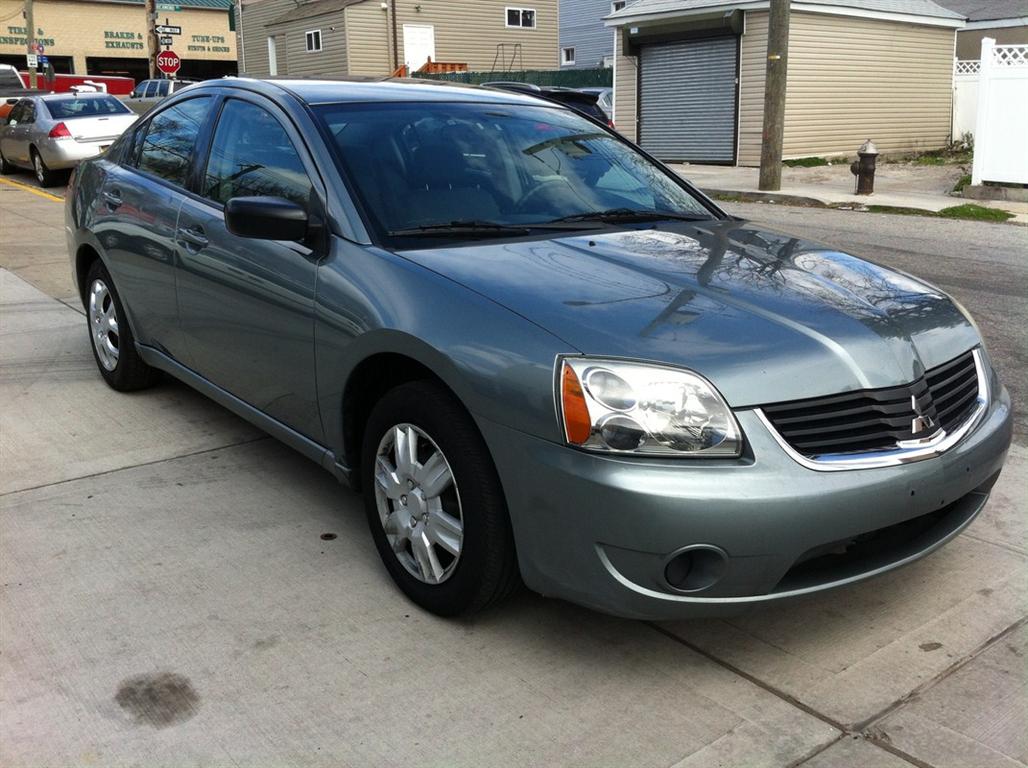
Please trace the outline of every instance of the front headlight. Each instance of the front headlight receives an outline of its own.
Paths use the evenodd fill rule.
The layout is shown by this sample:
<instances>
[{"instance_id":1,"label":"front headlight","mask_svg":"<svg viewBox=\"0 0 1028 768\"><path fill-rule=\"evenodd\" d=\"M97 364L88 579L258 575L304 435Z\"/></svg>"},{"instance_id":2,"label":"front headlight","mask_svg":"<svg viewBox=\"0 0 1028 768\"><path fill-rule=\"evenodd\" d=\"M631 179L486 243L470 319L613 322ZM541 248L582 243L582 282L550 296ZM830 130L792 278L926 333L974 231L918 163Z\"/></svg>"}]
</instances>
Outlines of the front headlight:
<instances>
[{"instance_id":1,"label":"front headlight","mask_svg":"<svg viewBox=\"0 0 1028 768\"><path fill-rule=\"evenodd\" d=\"M738 456L741 450L741 431L730 409L712 385L698 374L666 367L599 359L567 358L562 361L558 398L565 437L568 443L592 451L662 456Z\"/></svg>"}]
</instances>

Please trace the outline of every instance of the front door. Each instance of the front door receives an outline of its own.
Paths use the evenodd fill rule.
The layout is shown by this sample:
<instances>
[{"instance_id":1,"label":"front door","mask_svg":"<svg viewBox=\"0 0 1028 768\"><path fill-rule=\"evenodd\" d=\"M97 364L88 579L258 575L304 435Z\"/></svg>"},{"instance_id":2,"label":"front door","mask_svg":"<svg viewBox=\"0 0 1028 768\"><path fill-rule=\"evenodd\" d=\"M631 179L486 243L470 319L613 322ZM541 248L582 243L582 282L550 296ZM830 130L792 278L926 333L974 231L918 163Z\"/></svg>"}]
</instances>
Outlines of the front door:
<instances>
[{"instance_id":1,"label":"front door","mask_svg":"<svg viewBox=\"0 0 1028 768\"><path fill-rule=\"evenodd\" d=\"M435 50L434 27L430 25L403 24L404 61L411 73L418 71L430 58L435 59Z\"/></svg>"},{"instance_id":2,"label":"front door","mask_svg":"<svg viewBox=\"0 0 1028 768\"><path fill-rule=\"evenodd\" d=\"M181 207L176 236L179 259L178 296L181 327L189 345L192 367L208 380L316 442L323 438L316 398L314 347L314 294L319 252L306 243L242 238L229 232L224 221L224 204L233 197L276 196L309 206L316 193L312 179L317 177L296 131L275 116L277 108L256 96L227 98L219 118L199 191L203 199L188 198Z\"/></svg>"}]
</instances>

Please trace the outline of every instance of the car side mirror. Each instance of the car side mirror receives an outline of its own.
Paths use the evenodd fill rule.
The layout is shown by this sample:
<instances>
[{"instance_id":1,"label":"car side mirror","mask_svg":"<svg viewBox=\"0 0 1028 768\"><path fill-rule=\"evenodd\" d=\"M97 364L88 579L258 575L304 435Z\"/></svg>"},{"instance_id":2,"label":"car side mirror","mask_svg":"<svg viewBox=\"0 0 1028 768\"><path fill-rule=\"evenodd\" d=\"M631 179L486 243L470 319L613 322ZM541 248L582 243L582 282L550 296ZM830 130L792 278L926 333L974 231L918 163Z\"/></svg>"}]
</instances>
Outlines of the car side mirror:
<instances>
[{"instance_id":1,"label":"car side mirror","mask_svg":"<svg viewBox=\"0 0 1028 768\"><path fill-rule=\"evenodd\" d=\"M6 100L6 104L9 105L15 105L19 100L19 98L15 97L13 98L7 98Z\"/></svg>"},{"instance_id":2,"label":"car side mirror","mask_svg":"<svg viewBox=\"0 0 1028 768\"><path fill-rule=\"evenodd\" d=\"M271 240L298 241L306 237L308 229L308 213L303 207L294 202L279 197L259 196L231 198L225 205L225 220L228 231L240 237Z\"/></svg>"}]
</instances>

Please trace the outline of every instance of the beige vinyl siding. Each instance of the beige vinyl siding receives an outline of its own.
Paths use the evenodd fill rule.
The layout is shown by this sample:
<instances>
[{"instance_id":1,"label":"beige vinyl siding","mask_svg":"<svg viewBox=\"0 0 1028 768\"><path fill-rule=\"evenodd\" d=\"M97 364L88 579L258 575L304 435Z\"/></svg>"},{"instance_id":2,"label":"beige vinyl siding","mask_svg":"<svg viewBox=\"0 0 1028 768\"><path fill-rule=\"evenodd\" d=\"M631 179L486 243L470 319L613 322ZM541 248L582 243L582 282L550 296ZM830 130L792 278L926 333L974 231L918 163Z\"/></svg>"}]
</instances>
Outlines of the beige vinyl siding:
<instances>
[{"instance_id":1,"label":"beige vinyl siding","mask_svg":"<svg viewBox=\"0 0 1028 768\"><path fill-rule=\"evenodd\" d=\"M614 119L618 131L632 142L637 141L638 115L638 57L624 55L623 29L618 27L615 42Z\"/></svg>"},{"instance_id":2,"label":"beige vinyl siding","mask_svg":"<svg viewBox=\"0 0 1028 768\"><path fill-rule=\"evenodd\" d=\"M267 35L275 35L277 42L278 74L292 76L339 77L347 74L346 39L343 28L341 12L337 12L286 22L267 27ZM306 47L306 31L321 30L322 48L321 52L307 52Z\"/></svg>"},{"instance_id":3,"label":"beige vinyl siding","mask_svg":"<svg viewBox=\"0 0 1028 768\"><path fill-rule=\"evenodd\" d=\"M266 25L296 6L291 0L252 0L243 3L241 33L246 61L240 61L240 72L260 77L269 75L269 68L267 38L272 34L267 30ZM284 73L283 67L286 61L286 46L284 40L279 38L277 52L279 75Z\"/></svg>"},{"instance_id":4,"label":"beige vinyl siding","mask_svg":"<svg viewBox=\"0 0 1028 768\"><path fill-rule=\"evenodd\" d=\"M950 133L954 29L858 18L794 12L791 17L788 79L783 156L787 158L833 155L853 155L866 138L872 138L881 152L899 152L937 148L946 144ZM741 42L739 165L760 165L768 13L746 13L746 32Z\"/></svg>"},{"instance_id":5,"label":"beige vinyl siding","mask_svg":"<svg viewBox=\"0 0 1028 768\"><path fill-rule=\"evenodd\" d=\"M521 43L521 56L515 60L514 69L520 69L522 60L525 69L558 69L558 0L473 0L431 0L431 4L397 0L397 21L401 64L404 60L402 24L431 24L435 26L436 61L466 63L471 71L491 71L497 56L497 46L502 43L506 45L506 62L495 66L505 70L509 66L515 44ZM506 28L506 7L529 8L536 11L536 27L529 29ZM420 5L423 11L415 10Z\"/></svg>"},{"instance_id":6,"label":"beige vinyl siding","mask_svg":"<svg viewBox=\"0 0 1028 768\"><path fill-rule=\"evenodd\" d=\"M853 154L863 141L871 137L882 152L897 152L938 148L946 145L950 131L952 92L952 67L955 29L822 14L795 13L791 14L789 64L783 155L787 158L815 155Z\"/></svg>"},{"instance_id":7,"label":"beige vinyl siding","mask_svg":"<svg viewBox=\"0 0 1028 768\"><path fill-rule=\"evenodd\" d=\"M766 69L768 22L768 12L747 12L745 18L745 32L740 39L740 64L738 154L737 164L746 166L759 165L763 124L764 89ZM788 119L788 103L785 117Z\"/></svg>"},{"instance_id":8,"label":"beige vinyl siding","mask_svg":"<svg viewBox=\"0 0 1028 768\"><path fill-rule=\"evenodd\" d=\"M343 11L346 31L346 44L348 59L348 72L352 75L386 75L393 71L390 21L388 13L380 8L380 2L368 1L349 6Z\"/></svg>"}]
</instances>

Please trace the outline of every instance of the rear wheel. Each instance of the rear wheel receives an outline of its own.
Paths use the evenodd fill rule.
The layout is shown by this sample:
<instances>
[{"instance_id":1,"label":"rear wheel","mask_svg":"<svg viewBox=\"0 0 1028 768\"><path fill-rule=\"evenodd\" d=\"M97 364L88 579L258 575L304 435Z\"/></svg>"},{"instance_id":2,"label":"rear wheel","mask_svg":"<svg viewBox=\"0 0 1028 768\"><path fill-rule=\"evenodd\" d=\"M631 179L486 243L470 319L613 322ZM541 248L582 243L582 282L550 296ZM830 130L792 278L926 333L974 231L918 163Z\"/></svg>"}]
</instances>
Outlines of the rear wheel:
<instances>
[{"instance_id":1,"label":"rear wheel","mask_svg":"<svg viewBox=\"0 0 1028 768\"><path fill-rule=\"evenodd\" d=\"M133 338L123 308L108 271L98 258L89 269L86 282L87 291L86 298L87 322L95 361L102 376L109 386L118 391L133 391L151 386L159 379L159 372L145 363L136 351Z\"/></svg>"},{"instance_id":2,"label":"rear wheel","mask_svg":"<svg viewBox=\"0 0 1028 768\"><path fill-rule=\"evenodd\" d=\"M362 473L366 511L376 547L395 582L409 598L428 611L445 616L475 613L507 597L518 583L513 537L503 492L488 450L475 425L460 403L441 385L430 380L402 384L386 394L372 410L365 432L362 454Z\"/></svg>"},{"instance_id":3,"label":"rear wheel","mask_svg":"<svg viewBox=\"0 0 1028 768\"><path fill-rule=\"evenodd\" d=\"M41 186L46 187L56 186L59 182L59 174L49 169L39 152L34 148L31 150L33 169L37 180Z\"/></svg>"}]
</instances>

